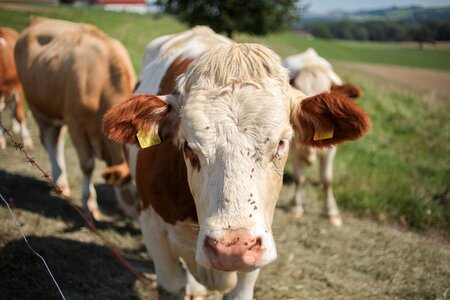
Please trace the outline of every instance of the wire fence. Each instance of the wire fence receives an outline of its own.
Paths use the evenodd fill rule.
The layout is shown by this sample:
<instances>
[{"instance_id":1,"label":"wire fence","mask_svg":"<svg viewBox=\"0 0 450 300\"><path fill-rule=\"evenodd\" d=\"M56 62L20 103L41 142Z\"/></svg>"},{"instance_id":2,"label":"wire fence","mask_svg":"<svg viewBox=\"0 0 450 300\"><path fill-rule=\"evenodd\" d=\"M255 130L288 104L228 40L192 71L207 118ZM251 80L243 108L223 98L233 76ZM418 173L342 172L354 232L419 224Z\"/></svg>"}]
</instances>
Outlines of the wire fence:
<instances>
[{"instance_id":1,"label":"wire fence","mask_svg":"<svg viewBox=\"0 0 450 300\"><path fill-rule=\"evenodd\" d=\"M48 172L45 171L26 151L23 144L17 142L8 129L7 129L0 120L0 128L8 137L13 144L14 148L23 154L28 162L41 173L43 177L63 200L82 218L89 229L96 235L115 257L119 262L124 267L151 292L156 292L156 290L154 282L146 277L131 264L124 256L121 250L99 231L94 224L77 205L73 203L71 199L64 195L62 188L57 185L55 181L52 180ZM57 287L63 299L65 298L57 283L44 260L45 265ZM19 228L24 238L31 250L43 260L42 256L33 250L26 240L25 236L19 226ZM11 211L7 202L2 197L10 211ZM13 214L12 216L17 226L17 223Z\"/></svg>"},{"instance_id":2,"label":"wire fence","mask_svg":"<svg viewBox=\"0 0 450 300\"><path fill-rule=\"evenodd\" d=\"M32 248L27 239L20 225L12 211L8 203L4 198L2 194L0 192L0 197L4 203L5 203L10 214L13 220L13 221L20 232L24 240L28 247L32 252L34 254L39 258L40 258L44 265L52 280L56 286L63 300L64 299L65 300L65 297L59 285L49 267L45 259L36 251Z\"/></svg>"}]
</instances>

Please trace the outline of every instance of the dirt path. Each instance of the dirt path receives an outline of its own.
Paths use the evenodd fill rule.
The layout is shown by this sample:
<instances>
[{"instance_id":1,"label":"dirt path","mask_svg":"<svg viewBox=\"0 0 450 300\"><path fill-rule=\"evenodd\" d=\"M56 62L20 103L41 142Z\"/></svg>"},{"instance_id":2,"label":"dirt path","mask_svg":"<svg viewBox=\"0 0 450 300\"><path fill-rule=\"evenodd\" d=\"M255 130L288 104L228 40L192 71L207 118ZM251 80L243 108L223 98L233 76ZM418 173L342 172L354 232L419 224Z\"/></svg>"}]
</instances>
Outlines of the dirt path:
<instances>
[{"instance_id":1,"label":"dirt path","mask_svg":"<svg viewBox=\"0 0 450 300\"><path fill-rule=\"evenodd\" d=\"M446 299L450 291L450 246L448 242L427 239L415 233L405 232L367 220L362 220L344 213L344 227L334 229L320 215L320 207L316 199L317 189L308 185L307 195L311 200L306 204L307 214L303 219L295 219L288 210L293 191L293 185L284 185L275 215L273 228L279 256L276 262L264 268L256 285L255 299ZM9 200L33 247L44 256L68 299L154 299L153 294L145 290L112 256L99 240L86 229L78 216L50 190L41 177L23 158L21 154L9 144L6 150L0 152L0 192ZM59 299L56 290L39 261L30 252L21 239L4 206L0 204L0 299ZM130 261L148 275L154 274L153 265L148 261L136 221L125 220L118 214L111 189L103 184L99 174L102 168L96 168L95 179L100 206L110 220L96 223L99 229L123 250ZM76 156L68 141L66 149L70 180L74 197L79 199L81 177ZM31 152L33 158L49 171L49 164L46 154L38 142L36 124L30 119L30 127L37 148ZM211 294L208 299L218 299L217 295Z\"/></svg>"},{"instance_id":2,"label":"dirt path","mask_svg":"<svg viewBox=\"0 0 450 300\"><path fill-rule=\"evenodd\" d=\"M407 86L415 89L428 90L433 90L440 94L449 95L450 93L450 72L405 67L386 65L371 64L348 62L341 62L333 62L337 69L344 67L345 68L353 69L374 75L380 78Z\"/></svg>"}]
</instances>

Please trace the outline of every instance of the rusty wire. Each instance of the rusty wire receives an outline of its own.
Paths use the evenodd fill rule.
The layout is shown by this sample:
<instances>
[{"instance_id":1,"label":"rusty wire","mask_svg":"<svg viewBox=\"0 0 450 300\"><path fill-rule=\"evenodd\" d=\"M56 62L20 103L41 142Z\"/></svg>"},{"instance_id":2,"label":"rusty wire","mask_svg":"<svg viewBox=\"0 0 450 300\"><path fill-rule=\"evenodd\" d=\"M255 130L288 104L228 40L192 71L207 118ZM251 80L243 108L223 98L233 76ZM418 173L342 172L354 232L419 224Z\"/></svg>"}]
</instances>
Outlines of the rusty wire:
<instances>
[{"instance_id":1,"label":"rusty wire","mask_svg":"<svg viewBox=\"0 0 450 300\"><path fill-rule=\"evenodd\" d=\"M83 219L89 229L100 238L103 243L123 266L151 292L155 292L156 290L151 280L147 278L130 263L124 256L121 250L110 241L99 231L91 220L87 218L85 214L77 205L73 203L71 199L64 195L63 191L50 176L33 158L31 158L25 149L23 144L16 142L9 130L5 127L0 120L0 128L9 138L13 144L15 149L23 153L26 159L33 167L37 168L45 179L55 191L71 208L77 212L79 216Z\"/></svg>"}]
</instances>

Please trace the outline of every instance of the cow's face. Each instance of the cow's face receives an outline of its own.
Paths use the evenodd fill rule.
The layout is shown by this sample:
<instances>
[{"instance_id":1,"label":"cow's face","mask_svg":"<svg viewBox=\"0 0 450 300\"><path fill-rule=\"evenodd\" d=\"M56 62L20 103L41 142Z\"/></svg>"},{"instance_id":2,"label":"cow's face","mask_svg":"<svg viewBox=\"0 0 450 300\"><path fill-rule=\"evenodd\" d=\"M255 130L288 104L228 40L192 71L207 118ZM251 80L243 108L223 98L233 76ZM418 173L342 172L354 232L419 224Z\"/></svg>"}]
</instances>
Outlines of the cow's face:
<instances>
[{"instance_id":1,"label":"cow's face","mask_svg":"<svg viewBox=\"0 0 450 300\"><path fill-rule=\"evenodd\" d=\"M179 143L183 152L188 172L188 181L196 206L200 229L197 245L196 259L202 265L224 270L242 269L247 270L266 264L276 258L276 252L271 230L271 226L274 210L282 183L283 172L293 131L290 121L290 99L280 88L269 91L250 85L235 85L213 91L191 89L180 113L179 136Z\"/></svg>"},{"instance_id":2,"label":"cow's face","mask_svg":"<svg viewBox=\"0 0 450 300\"><path fill-rule=\"evenodd\" d=\"M198 263L208 268L247 271L263 266L276 258L276 252L271 226L275 206L282 183L282 176L290 141L294 133L307 144L320 147L359 137L367 130L369 125L366 115L351 101L338 95L324 94L306 99L304 95L290 87L287 72L281 65L279 58L271 51L261 46L236 44L209 51L193 62L183 76L179 79L178 94L162 97L138 95L112 109L105 117L105 130L109 137L120 142L134 142L137 129L152 131L157 124L160 138L173 140L184 154L190 189L195 201L200 229L197 241L196 258ZM322 139L332 129L335 136Z\"/></svg>"}]
</instances>

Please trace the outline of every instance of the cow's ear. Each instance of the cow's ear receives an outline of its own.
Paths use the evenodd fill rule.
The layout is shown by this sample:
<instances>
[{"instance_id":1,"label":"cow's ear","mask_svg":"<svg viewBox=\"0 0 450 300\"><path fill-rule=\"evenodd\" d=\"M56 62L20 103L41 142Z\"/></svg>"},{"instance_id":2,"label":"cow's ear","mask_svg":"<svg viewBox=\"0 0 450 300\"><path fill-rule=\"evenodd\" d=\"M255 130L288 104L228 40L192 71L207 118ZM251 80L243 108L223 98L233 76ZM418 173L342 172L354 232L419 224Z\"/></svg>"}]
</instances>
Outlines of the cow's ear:
<instances>
[{"instance_id":1,"label":"cow's ear","mask_svg":"<svg viewBox=\"0 0 450 300\"><path fill-rule=\"evenodd\" d=\"M356 86L352 84L344 84L340 85L332 84L331 88L331 92L338 92L343 94L351 98L359 98L363 96L363 93L361 89L360 89Z\"/></svg>"},{"instance_id":2,"label":"cow's ear","mask_svg":"<svg viewBox=\"0 0 450 300\"><path fill-rule=\"evenodd\" d=\"M364 111L346 96L340 93L329 92L331 93L323 93L312 97L301 99L294 104L291 116L298 141L304 144L316 147L324 147L338 144L347 140L354 140L360 138L370 129L371 125L370 119Z\"/></svg>"},{"instance_id":3,"label":"cow's ear","mask_svg":"<svg viewBox=\"0 0 450 300\"><path fill-rule=\"evenodd\" d=\"M175 95L163 96L158 96L142 94L133 94L124 101L114 106L104 115L103 122L103 131L108 138L122 144L127 143L139 143L142 148L154 145L174 137L178 126L178 112L179 106Z\"/></svg>"}]
</instances>

